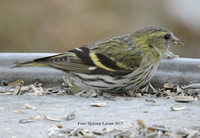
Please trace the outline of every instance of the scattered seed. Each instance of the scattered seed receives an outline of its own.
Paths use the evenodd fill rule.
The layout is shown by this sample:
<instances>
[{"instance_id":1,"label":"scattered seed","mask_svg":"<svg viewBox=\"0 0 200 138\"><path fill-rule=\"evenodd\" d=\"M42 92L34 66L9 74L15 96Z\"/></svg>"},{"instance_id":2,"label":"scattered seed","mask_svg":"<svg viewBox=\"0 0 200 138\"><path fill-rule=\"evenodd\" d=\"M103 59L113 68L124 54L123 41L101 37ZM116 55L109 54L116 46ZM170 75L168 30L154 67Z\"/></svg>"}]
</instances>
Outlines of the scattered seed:
<instances>
[{"instance_id":1,"label":"scattered seed","mask_svg":"<svg viewBox=\"0 0 200 138\"><path fill-rule=\"evenodd\" d=\"M19 110L12 110L12 113L25 113L23 111Z\"/></svg>"},{"instance_id":2,"label":"scattered seed","mask_svg":"<svg viewBox=\"0 0 200 138\"><path fill-rule=\"evenodd\" d=\"M31 85L32 88L37 95L43 95L43 93L37 88L34 85ZM43 90L43 89L42 90ZM43 91L44 92L44 91Z\"/></svg>"},{"instance_id":3,"label":"scattered seed","mask_svg":"<svg viewBox=\"0 0 200 138\"><path fill-rule=\"evenodd\" d=\"M84 129L81 127L76 129L75 129L73 133L73 137L74 136L82 137L83 135L82 130Z\"/></svg>"},{"instance_id":4,"label":"scattered seed","mask_svg":"<svg viewBox=\"0 0 200 138\"><path fill-rule=\"evenodd\" d=\"M117 138L119 137L120 138L126 138L130 137L129 134L130 136L129 132L122 132L120 133L119 133L115 135L114 134L114 138L118 137Z\"/></svg>"},{"instance_id":5,"label":"scattered seed","mask_svg":"<svg viewBox=\"0 0 200 138\"><path fill-rule=\"evenodd\" d=\"M44 90L40 85L38 90L43 94L44 92Z\"/></svg>"},{"instance_id":6,"label":"scattered seed","mask_svg":"<svg viewBox=\"0 0 200 138\"><path fill-rule=\"evenodd\" d=\"M186 86L182 86L183 89L200 89L200 83L193 83L195 84L190 84Z\"/></svg>"},{"instance_id":7,"label":"scattered seed","mask_svg":"<svg viewBox=\"0 0 200 138\"><path fill-rule=\"evenodd\" d=\"M143 120L137 120L137 124L139 125L139 129L134 129L130 134L123 130L111 129L103 129L100 131L92 133L92 131L83 128L75 129L71 129L61 136L69 137L65 135L69 134L70 137L74 135L87 138L91 138L100 136L100 134L104 137L108 136L109 137L113 136L118 137L157 137L167 136L172 137L180 137L184 135L189 138L194 137L199 137L199 129L195 130L190 128L185 132L170 130L165 127L155 126L150 127L146 127ZM66 85L60 89L60 87L44 89L43 88L41 83L37 82L35 84L28 86L21 86L24 82L21 80L8 84L10 83L3 82L4 87L0 87L0 95L12 95L10 94L17 95L34 95L51 94L55 95L64 94L68 94L69 89L77 95L81 93L85 95L85 97L97 97L98 93L91 92L86 92L81 88L77 88L77 86L73 85L70 77L66 78L68 79L63 78ZM161 96L173 98L178 102L185 102L194 101L195 97L197 99L200 93L200 84L191 84L187 86L180 87L176 84L171 84L173 83L169 82L165 84L163 89L156 90L152 85L148 85L152 90L148 92L144 92L138 89L134 95L135 96L144 96L159 97ZM56 125L57 129L53 130L49 134L51 138L56 134L61 137L60 133L64 133L59 129L64 127L61 125ZM23 119L18 122L21 123L28 123L33 122L36 120L41 120L40 116L36 116L29 119ZM66 120L70 120L75 117L74 110L70 113L65 115ZM175 111L179 111L188 108L188 105L183 107L171 107L171 110ZM91 103L90 106L102 107L107 104L104 102L97 103ZM53 118L48 115L44 115L46 119L53 121L59 121L61 120ZM103 93L104 98L112 99L113 98L115 99L116 97L108 95L105 95L109 93ZM150 103L157 104L155 100L149 99L145 99L145 101ZM36 110L36 107L31 106L26 103L26 108ZM23 113L23 111L19 110L13 110L12 113ZM108 114L108 116L115 116L115 114ZM144 110L143 113L148 113L148 110ZM56 108L61 108L57 103ZM3 107L0 107L0 111L4 109ZM126 99L124 99L131 102L131 99ZM77 94L76 91L80 91ZM180 96L174 96L178 94ZM179 105L176 102L175 105ZM183 128L183 130L185 129L187 128ZM9 85L6 87L4 86ZM163 104L166 105L166 103ZM128 95L123 95L126 96Z\"/></svg>"},{"instance_id":8,"label":"scattered seed","mask_svg":"<svg viewBox=\"0 0 200 138\"><path fill-rule=\"evenodd\" d=\"M24 91L29 91L30 90L30 86L22 86L21 89L22 93Z\"/></svg>"},{"instance_id":9,"label":"scattered seed","mask_svg":"<svg viewBox=\"0 0 200 138\"><path fill-rule=\"evenodd\" d=\"M171 92L169 91L171 90L166 90L168 91L164 91L167 95L171 96L175 96L175 94Z\"/></svg>"},{"instance_id":10,"label":"scattered seed","mask_svg":"<svg viewBox=\"0 0 200 138\"><path fill-rule=\"evenodd\" d=\"M30 109L36 111L38 109L35 107L27 104L24 106L28 109Z\"/></svg>"},{"instance_id":11,"label":"scattered seed","mask_svg":"<svg viewBox=\"0 0 200 138\"><path fill-rule=\"evenodd\" d=\"M0 107L0 111L1 111L5 108L2 107Z\"/></svg>"},{"instance_id":12,"label":"scattered seed","mask_svg":"<svg viewBox=\"0 0 200 138\"><path fill-rule=\"evenodd\" d=\"M137 97L141 97L143 95L140 93L136 93L135 96Z\"/></svg>"},{"instance_id":13,"label":"scattered seed","mask_svg":"<svg viewBox=\"0 0 200 138\"><path fill-rule=\"evenodd\" d=\"M196 94L200 94L200 89L187 89L187 93L190 95Z\"/></svg>"},{"instance_id":14,"label":"scattered seed","mask_svg":"<svg viewBox=\"0 0 200 138\"><path fill-rule=\"evenodd\" d=\"M137 119L136 121L139 126L144 129L146 128L146 125L145 125L143 120Z\"/></svg>"},{"instance_id":15,"label":"scattered seed","mask_svg":"<svg viewBox=\"0 0 200 138\"><path fill-rule=\"evenodd\" d=\"M187 109L189 106L182 106L184 107L180 107L174 108L176 107L172 107L170 108L174 111L178 111Z\"/></svg>"},{"instance_id":16,"label":"scattered seed","mask_svg":"<svg viewBox=\"0 0 200 138\"><path fill-rule=\"evenodd\" d=\"M36 121L37 119L37 121L42 119L41 118L40 116L35 116L37 117L33 117L29 118Z\"/></svg>"},{"instance_id":17,"label":"scattered seed","mask_svg":"<svg viewBox=\"0 0 200 138\"><path fill-rule=\"evenodd\" d=\"M117 116L114 114L108 114L109 117L113 116Z\"/></svg>"},{"instance_id":18,"label":"scattered seed","mask_svg":"<svg viewBox=\"0 0 200 138\"><path fill-rule=\"evenodd\" d=\"M146 110L144 110L143 113L148 113L148 111Z\"/></svg>"},{"instance_id":19,"label":"scattered seed","mask_svg":"<svg viewBox=\"0 0 200 138\"><path fill-rule=\"evenodd\" d=\"M62 76L62 78L65 84L69 85L65 76Z\"/></svg>"},{"instance_id":20,"label":"scattered seed","mask_svg":"<svg viewBox=\"0 0 200 138\"><path fill-rule=\"evenodd\" d=\"M75 118L75 114L73 113L76 111L73 111L68 114L65 114L65 118L68 120L71 120Z\"/></svg>"},{"instance_id":21,"label":"scattered seed","mask_svg":"<svg viewBox=\"0 0 200 138\"><path fill-rule=\"evenodd\" d=\"M195 138L196 136L199 132L200 131L194 130L196 131L192 131L187 137L188 138Z\"/></svg>"},{"instance_id":22,"label":"scattered seed","mask_svg":"<svg viewBox=\"0 0 200 138\"><path fill-rule=\"evenodd\" d=\"M72 130L73 132L73 129L68 128L60 130L61 133L64 133L69 134Z\"/></svg>"},{"instance_id":23,"label":"scattered seed","mask_svg":"<svg viewBox=\"0 0 200 138\"><path fill-rule=\"evenodd\" d=\"M177 92L183 92L183 91L178 85L176 89L177 89Z\"/></svg>"},{"instance_id":24,"label":"scattered seed","mask_svg":"<svg viewBox=\"0 0 200 138\"><path fill-rule=\"evenodd\" d=\"M0 95L12 95L12 92L7 92L5 93L0 93Z\"/></svg>"},{"instance_id":25,"label":"scattered seed","mask_svg":"<svg viewBox=\"0 0 200 138\"><path fill-rule=\"evenodd\" d=\"M20 122L18 123L29 123L34 122L34 120L28 119L23 119L18 121Z\"/></svg>"},{"instance_id":26,"label":"scattered seed","mask_svg":"<svg viewBox=\"0 0 200 138\"><path fill-rule=\"evenodd\" d=\"M170 131L172 130L161 127L157 127L151 126L153 127L149 127L153 130L156 130L166 132L172 132ZM149 128L148 127L148 129L149 129Z\"/></svg>"},{"instance_id":27,"label":"scattered seed","mask_svg":"<svg viewBox=\"0 0 200 138\"><path fill-rule=\"evenodd\" d=\"M33 84L35 87L38 87L42 86L42 83L40 83L37 81Z\"/></svg>"},{"instance_id":28,"label":"scattered seed","mask_svg":"<svg viewBox=\"0 0 200 138\"><path fill-rule=\"evenodd\" d=\"M149 82L149 84L150 88L154 91L153 92L159 93L158 92Z\"/></svg>"},{"instance_id":29,"label":"scattered seed","mask_svg":"<svg viewBox=\"0 0 200 138\"><path fill-rule=\"evenodd\" d=\"M174 86L169 80L168 83L164 84L164 88L174 88Z\"/></svg>"},{"instance_id":30,"label":"scattered seed","mask_svg":"<svg viewBox=\"0 0 200 138\"><path fill-rule=\"evenodd\" d=\"M70 86L74 85L72 84L72 80L71 77L68 76L66 80L67 80L67 81L66 85L67 84Z\"/></svg>"},{"instance_id":31,"label":"scattered seed","mask_svg":"<svg viewBox=\"0 0 200 138\"><path fill-rule=\"evenodd\" d=\"M10 131L10 130L14 130L14 128L5 128L5 130Z\"/></svg>"},{"instance_id":32,"label":"scattered seed","mask_svg":"<svg viewBox=\"0 0 200 138\"><path fill-rule=\"evenodd\" d=\"M92 103L90 104L91 106L100 107L104 107L106 104L106 102L100 102L96 103Z\"/></svg>"},{"instance_id":33,"label":"scattered seed","mask_svg":"<svg viewBox=\"0 0 200 138\"><path fill-rule=\"evenodd\" d=\"M154 138L158 136L158 131L155 131L151 133L146 135L145 138Z\"/></svg>"},{"instance_id":34,"label":"scattered seed","mask_svg":"<svg viewBox=\"0 0 200 138\"><path fill-rule=\"evenodd\" d=\"M16 86L16 88L14 90L12 95L18 95L20 93L21 89L21 87L20 86Z\"/></svg>"},{"instance_id":35,"label":"scattered seed","mask_svg":"<svg viewBox=\"0 0 200 138\"><path fill-rule=\"evenodd\" d=\"M56 106L56 108L60 108L61 107L58 103Z\"/></svg>"},{"instance_id":36,"label":"scattered seed","mask_svg":"<svg viewBox=\"0 0 200 138\"><path fill-rule=\"evenodd\" d=\"M175 96L174 100L178 102L190 102L195 100L193 97L189 96Z\"/></svg>"},{"instance_id":37,"label":"scattered seed","mask_svg":"<svg viewBox=\"0 0 200 138\"><path fill-rule=\"evenodd\" d=\"M52 121L60 122L60 120L52 117L48 115L45 114L44 117L46 119Z\"/></svg>"},{"instance_id":38,"label":"scattered seed","mask_svg":"<svg viewBox=\"0 0 200 138\"><path fill-rule=\"evenodd\" d=\"M74 85L69 88L71 89L69 89L72 94L77 94L83 90L84 89L75 85Z\"/></svg>"},{"instance_id":39,"label":"scattered seed","mask_svg":"<svg viewBox=\"0 0 200 138\"><path fill-rule=\"evenodd\" d=\"M107 138L108 137L123 138L127 137L126 138L132 137L139 138L145 137L143 138L155 138L153 137L159 138L164 137L169 138L173 137L175 138L188 137L186 138L198 137L200 136L199 129L195 130L190 128L190 129L185 128L171 129L168 128L162 125L153 125L150 127L146 127L143 121L144 120L137 120L139 127L138 127L134 129L121 129L111 128L109 129L105 128L98 130L93 131L92 129L86 129L81 127L71 128L63 128L62 124L61 126L57 125L50 128L49 128L47 132L49 137L73 137L92 138L103 137ZM59 129L62 128L64 129Z\"/></svg>"},{"instance_id":40,"label":"scattered seed","mask_svg":"<svg viewBox=\"0 0 200 138\"><path fill-rule=\"evenodd\" d=\"M61 125L55 125L59 128L63 128L63 126Z\"/></svg>"},{"instance_id":41,"label":"scattered seed","mask_svg":"<svg viewBox=\"0 0 200 138\"><path fill-rule=\"evenodd\" d=\"M11 83L6 86L8 87L12 87L23 84L24 83L23 80L18 80L16 81Z\"/></svg>"},{"instance_id":42,"label":"scattered seed","mask_svg":"<svg viewBox=\"0 0 200 138\"><path fill-rule=\"evenodd\" d=\"M88 96L93 97L94 98L98 96L98 93L96 91L91 89L88 93L87 91Z\"/></svg>"},{"instance_id":43,"label":"scattered seed","mask_svg":"<svg viewBox=\"0 0 200 138\"><path fill-rule=\"evenodd\" d=\"M0 87L0 93L6 93L8 90L6 88Z\"/></svg>"}]
</instances>

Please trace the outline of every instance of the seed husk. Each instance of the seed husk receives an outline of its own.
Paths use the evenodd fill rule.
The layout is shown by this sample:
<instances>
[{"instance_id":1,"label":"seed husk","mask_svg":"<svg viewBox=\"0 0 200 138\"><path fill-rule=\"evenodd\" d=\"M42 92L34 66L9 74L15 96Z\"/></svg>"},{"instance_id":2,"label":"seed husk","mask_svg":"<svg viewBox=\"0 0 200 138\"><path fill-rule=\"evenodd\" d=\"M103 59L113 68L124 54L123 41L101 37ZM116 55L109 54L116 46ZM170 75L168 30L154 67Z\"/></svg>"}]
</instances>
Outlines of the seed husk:
<instances>
[{"instance_id":1,"label":"seed husk","mask_svg":"<svg viewBox=\"0 0 200 138\"><path fill-rule=\"evenodd\" d=\"M182 86L183 89L200 89L200 83L192 83L194 84L190 84L186 86Z\"/></svg>"},{"instance_id":2,"label":"seed husk","mask_svg":"<svg viewBox=\"0 0 200 138\"><path fill-rule=\"evenodd\" d=\"M100 107L104 107L106 104L106 102L100 102L96 103L92 103L90 104L91 106Z\"/></svg>"},{"instance_id":3,"label":"seed husk","mask_svg":"<svg viewBox=\"0 0 200 138\"><path fill-rule=\"evenodd\" d=\"M5 108L2 107L0 107L0 111L1 111Z\"/></svg>"},{"instance_id":4,"label":"seed husk","mask_svg":"<svg viewBox=\"0 0 200 138\"><path fill-rule=\"evenodd\" d=\"M23 119L18 121L20 122L18 123L30 123L35 121L31 119Z\"/></svg>"},{"instance_id":5,"label":"seed husk","mask_svg":"<svg viewBox=\"0 0 200 138\"><path fill-rule=\"evenodd\" d=\"M23 80L19 79L21 80L18 80L7 85L7 87L12 87L23 84L24 83Z\"/></svg>"},{"instance_id":6,"label":"seed husk","mask_svg":"<svg viewBox=\"0 0 200 138\"><path fill-rule=\"evenodd\" d=\"M40 89L35 87L34 85L31 85L32 88L37 95L43 95L44 90L40 88Z\"/></svg>"},{"instance_id":7,"label":"seed husk","mask_svg":"<svg viewBox=\"0 0 200 138\"><path fill-rule=\"evenodd\" d=\"M75 118L75 113L74 112L76 111L73 111L68 114L65 114L65 118L68 120L71 120Z\"/></svg>"},{"instance_id":8,"label":"seed husk","mask_svg":"<svg viewBox=\"0 0 200 138\"><path fill-rule=\"evenodd\" d=\"M37 117L32 117L29 119L36 120L41 120L41 117L39 116L35 116Z\"/></svg>"},{"instance_id":9,"label":"seed husk","mask_svg":"<svg viewBox=\"0 0 200 138\"><path fill-rule=\"evenodd\" d=\"M18 95L20 93L21 89L21 87L20 86L16 86L16 88L14 90L12 95Z\"/></svg>"},{"instance_id":10,"label":"seed husk","mask_svg":"<svg viewBox=\"0 0 200 138\"><path fill-rule=\"evenodd\" d=\"M172 88L170 89L174 88L174 86L170 81L168 83L164 84L164 88Z\"/></svg>"},{"instance_id":11,"label":"seed husk","mask_svg":"<svg viewBox=\"0 0 200 138\"><path fill-rule=\"evenodd\" d=\"M82 91L84 89L75 85L74 85L69 88L71 89L69 89L72 94L76 94Z\"/></svg>"},{"instance_id":12,"label":"seed husk","mask_svg":"<svg viewBox=\"0 0 200 138\"><path fill-rule=\"evenodd\" d=\"M178 107L174 108L176 107L172 107L170 108L174 111L178 111L187 109L189 106L184 106L182 107Z\"/></svg>"},{"instance_id":13,"label":"seed husk","mask_svg":"<svg viewBox=\"0 0 200 138\"><path fill-rule=\"evenodd\" d=\"M36 111L38 109L35 107L27 104L24 106L28 109L32 109L30 110Z\"/></svg>"},{"instance_id":14,"label":"seed husk","mask_svg":"<svg viewBox=\"0 0 200 138\"><path fill-rule=\"evenodd\" d=\"M136 121L139 126L144 129L146 128L146 125L145 125L143 120L137 119Z\"/></svg>"},{"instance_id":15,"label":"seed husk","mask_svg":"<svg viewBox=\"0 0 200 138\"><path fill-rule=\"evenodd\" d=\"M0 93L6 93L8 90L6 88L2 87L0 87Z\"/></svg>"},{"instance_id":16,"label":"seed husk","mask_svg":"<svg viewBox=\"0 0 200 138\"><path fill-rule=\"evenodd\" d=\"M19 110L12 110L12 113L25 113L23 111Z\"/></svg>"},{"instance_id":17,"label":"seed husk","mask_svg":"<svg viewBox=\"0 0 200 138\"><path fill-rule=\"evenodd\" d=\"M180 102L190 102L195 100L193 97L189 96L175 96L174 99L175 101Z\"/></svg>"},{"instance_id":18,"label":"seed husk","mask_svg":"<svg viewBox=\"0 0 200 138\"><path fill-rule=\"evenodd\" d=\"M46 119L52 121L60 122L60 120L52 117L48 115L45 114L44 117Z\"/></svg>"}]
</instances>

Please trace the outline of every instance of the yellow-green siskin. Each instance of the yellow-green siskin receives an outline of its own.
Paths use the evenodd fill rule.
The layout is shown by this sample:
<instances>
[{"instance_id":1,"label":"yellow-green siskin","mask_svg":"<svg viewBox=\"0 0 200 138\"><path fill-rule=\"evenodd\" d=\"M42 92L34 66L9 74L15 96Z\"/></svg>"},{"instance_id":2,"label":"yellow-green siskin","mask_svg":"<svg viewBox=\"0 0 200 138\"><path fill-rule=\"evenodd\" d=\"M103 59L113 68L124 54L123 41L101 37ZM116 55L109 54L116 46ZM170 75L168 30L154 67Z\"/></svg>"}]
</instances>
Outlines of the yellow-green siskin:
<instances>
[{"instance_id":1,"label":"yellow-green siskin","mask_svg":"<svg viewBox=\"0 0 200 138\"><path fill-rule=\"evenodd\" d=\"M110 38L103 40L78 48L76 48L60 54L48 57L36 59L35 60L17 64L15 67L40 66L46 66L54 68L61 70L65 72L71 77L74 84L83 88L87 90L92 89L104 92L117 93L122 93L127 92L132 89L136 89L147 83L153 76L161 60L165 53L168 49L171 44L183 44L180 40L173 35L170 31L164 28L156 26L150 26L139 30L134 33L126 35L115 37Z\"/></svg>"}]
</instances>

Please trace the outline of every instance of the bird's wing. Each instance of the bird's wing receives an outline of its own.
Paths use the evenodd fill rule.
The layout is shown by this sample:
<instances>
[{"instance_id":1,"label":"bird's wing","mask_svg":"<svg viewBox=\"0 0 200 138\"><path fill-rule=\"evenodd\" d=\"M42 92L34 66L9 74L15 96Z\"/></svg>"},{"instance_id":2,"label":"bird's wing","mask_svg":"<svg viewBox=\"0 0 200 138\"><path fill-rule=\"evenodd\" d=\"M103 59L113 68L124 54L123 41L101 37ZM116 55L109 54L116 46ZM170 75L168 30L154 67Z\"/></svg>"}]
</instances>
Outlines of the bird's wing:
<instances>
[{"instance_id":1,"label":"bird's wing","mask_svg":"<svg viewBox=\"0 0 200 138\"><path fill-rule=\"evenodd\" d=\"M95 64L99 67L106 70L112 72L109 74L120 75L125 75L130 73L137 69L140 65L143 57L142 54L142 52L135 48L132 43L129 43L127 39L112 38L112 41L109 39L104 40L93 44L94 45L90 45L90 47L92 50L90 52L90 57Z\"/></svg>"},{"instance_id":2,"label":"bird's wing","mask_svg":"<svg viewBox=\"0 0 200 138\"><path fill-rule=\"evenodd\" d=\"M35 60L27 62L17 64L16 67L35 66L48 66L62 70L66 72L72 71L77 72L92 74L103 74L121 76L126 75L130 73L139 67L142 57L138 54L134 54L130 55L129 52L125 53L119 49L119 45L114 49L112 49L116 52L113 55L105 52L105 54L100 50L95 49L97 50L92 49L88 46L84 46L79 48L72 49L67 52L63 53L53 56L35 59ZM112 43L112 41L111 44L107 44L112 47ZM97 44L93 43L95 44L93 45L99 45ZM113 46L113 48L115 48L115 46ZM97 47L99 46L94 46ZM122 55L124 56L119 56Z\"/></svg>"}]
</instances>

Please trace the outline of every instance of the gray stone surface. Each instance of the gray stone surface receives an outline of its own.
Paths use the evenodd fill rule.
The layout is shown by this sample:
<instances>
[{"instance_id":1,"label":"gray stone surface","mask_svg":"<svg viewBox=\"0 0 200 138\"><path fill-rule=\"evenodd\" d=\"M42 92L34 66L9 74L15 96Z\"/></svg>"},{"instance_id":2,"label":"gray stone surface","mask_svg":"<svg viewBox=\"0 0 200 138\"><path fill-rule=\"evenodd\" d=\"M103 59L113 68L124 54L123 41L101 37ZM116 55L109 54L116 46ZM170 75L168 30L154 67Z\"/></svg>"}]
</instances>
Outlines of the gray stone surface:
<instances>
[{"instance_id":1,"label":"gray stone surface","mask_svg":"<svg viewBox=\"0 0 200 138\"><path fill-rule=\"evenodd\" d=\"M14 65L14 63L23 62L31 60L42 57L51 56L56 54L58 53L0 53L0 81L3 79L7 80L11 82L21 79L25 81L25 85L29 85L35 82L36 81L43 83L43 86L49 87L56 86L60 85L62 81L62 76L67 74L64 73L64 72L54 69L46 67L28 67L18 68L8 69ZM182 58L176 58L172 59L163 59L160 64L158 69L155 74L151 82L154 87L159 88L163 86L168 80L174 83L181 85L186 85L190 83L191 82L195 83L200 82L200 78L198 74L200 73L200 68L199 70L198 65L200 65L200 59Z\"/></svg>"},{"instance_id":2,"label":"gray stone surface","mask_svg":"<svg viewBox=\"0 0 200 138\"><path fill-rule=\"evenodd\" d=\"M200 102L196 101L188 103L179 103L176 105L174 99L155 98L156 103L159 106L152 105L148 102L144 101L148 98L144 96L139 98L133 97L128 97L129 101L126 97L117 97L117 101L111 101L107 100L102 97L94 98L86 98L77 96L67 95L58 96L52 95L46 96L0 96L0 107L3 107L4 109L0 111L0 137L3 138L22 138L38 138L47 137L47 130L54 125L61 125L65 128L73 128L82 127L95 130L105 128L110 128L112 127L122 129L131 129L137 127L136 120L141 118L148 127L154 124L158 124L167 126L172 128L193 126L200 125L200 118L199 120L200 109L199 111ZM24 119L30 119L30 117L35 117L40 115L41 120L30 123L22 124L19 123L19 120ZM75 110L75 119L68 121L64 118L65 114L70 112ZM46 114L61 120L61 122L55 122L42 119L44 118L44 114ZM94 103L97 102L106 102L106 107L94 107L90 106L90 103ZM178 111L172 111L171 106L179 107L180 106L189 106L186 110ZM24 108L25 104L28 104L36 107L38 109L35 111ZM12 110L20 110L24 112L20 114L12 113ZM97 123L91 126L87 122ZM60 104L60 108L56 108L56 104ZM110 123L110 125L102 125L104 123ZM149 113L144 113L145 109ZM115 124L119 122L118 126ZM115 125L111 125L112 123Z\"/></svg>"},{"instance_id":3,"label":"gray stone surface","mask_svg":"<svg viewBox=\"0 0 200 138\"><path fill-rule=\"evenodd\" d=\"M111 127L122 129L132 129L137 127L136 120L141 118L148 127L154 124L159 124L174 128L181 127L196 126L196 125L200 126L199 111L200 102L198 101L187 103L179 103L175 106L189 106L186 110L178 111L172 111L170 106L174 106L175 101L171 99L158 98L154 99L159 105L159 106L148 105L152 103L145 102L146 97L135 98L133 97L129 97L127 102L126 97L118 97L116 101L112 101L106 100L102 97L94 98L85 98L77 96L67 95L51 95L47 96L0 96L0 107L5 108L0 111L0 138L34 138L47 137L47 130L53 126L60 124L65 128L71 128L84 127L90 129L112 128ZM41 67L21 68L9 69L14 63L27 61L39 57L43 57L55 54L56 53L0 53L0 81L4 79L11 82L20 79L21 79L26 83L23 85L28 85L33 84L36 80L44 84L42 86L46 87L61 86L62 81L62 76L67 74L53 69ZM176 83L180 85L188 84L190 82L200 82L200 76L199 78L200 69L196 66L200 65L200 60L198 59L175 58L168 60L166 59L162 61L154 77L151 82L154 87L162 87L169 79L172 83ZM30 123L20 124L18 120L25 119L29 119L40 115L41 120ZM75 110L75 119L68 121L64 118L65 114L70 112ZM45 114L49 115L56 118L61 119L61 122L55 122L43 119ZM90 106L90 103L99 102L106 102L106 107L94 107ZM24 108L25 104L27 104L37 107L36 111ZM24 112L20 114L12 113L12 110L20 110ZM62 107L56 108L57 103ZM108 123L108 125L103 125L103 123ZM148 113L144 113L144 111L148 111ZM118 122L118 126L114 124ZM95 125L88 125L91 123Z\"/></svg>"}]
</instances>

